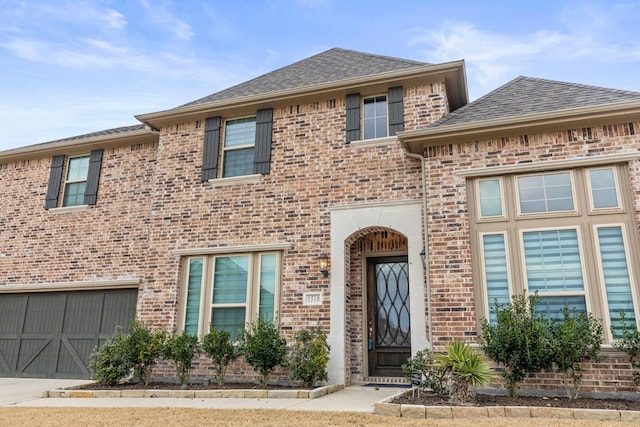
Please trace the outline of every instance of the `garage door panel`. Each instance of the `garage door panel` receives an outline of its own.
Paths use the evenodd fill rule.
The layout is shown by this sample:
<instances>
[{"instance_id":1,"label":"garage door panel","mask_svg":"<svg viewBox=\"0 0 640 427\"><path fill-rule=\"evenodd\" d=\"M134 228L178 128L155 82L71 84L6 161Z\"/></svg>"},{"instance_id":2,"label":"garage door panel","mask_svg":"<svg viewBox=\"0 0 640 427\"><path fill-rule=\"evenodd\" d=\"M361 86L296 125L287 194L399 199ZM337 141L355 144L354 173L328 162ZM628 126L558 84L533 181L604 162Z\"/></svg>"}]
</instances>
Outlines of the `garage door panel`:
<instances>
[{"instance_id":1,"label":"garage door panel","mask_svg":"<svg viewBox=\"0 0 640 427\"><path fill-rule=\"evenodd\" d=\"M51 359L54 353L52 342L52 338L27 338L23 337L20 344L17 368L16 371L19 376L47 376Z\"/></svg>"},{"instance_id":2,"label":"garage door panel","mask_svg":"<svg viewBox=\"0 0 640 427\"><path fill-rule=\"evenodd\" d=\"M104 297L103 312L100 331L101 334L111 336L117 325L120 326L124 331L128 331L128 327L133 317L130 313L135 313L137 301L137 291L132 293L131 290L126 291L114 291L107 293Z\"/></svg>"},{"instance_id":3,"label":"garage door panel","mask_svg":"<svg viewBox=\"0 0 640 427\"><path fill-rule=\"evenodd\" d=\"M8 333L13 334L17 331L22 329L22 324L24 317L24 312L26 308L27 299L27 295L4 295L0 300L0 335Z\"/></svg>"},{"instance_id":4,"label":"garage door panel","mask_svg":"<svg viewBox=\"0 0 640 427\"><path fill-rule=\"evenodd\" d=\"M87 368L89 362L89 358L95 347L97 340L92 337L83 337L85 338L67 339L62 339L60 350L58 356L56 371L57 375L63 375L70 378L75 377L83 378L89 376L90 372Z\"/></svg>"},{"instance_id":5,"label":"garage door panel","mask_svg":"<svg viewBox=\"0 0 640 427\"><path fill-rule=\"evenodd\" d=\"M40 334L45 333L53 333L61 329L65 306L65 293L40 293L29 295L26 308L26 313L24 319L24 324L22 332L25 334L36 333Z\"/></svg>"},{"instance_id":6,"label":"garage door panel","mask_svg":"<svg viewBox=\"0 0 640 427\"><path fill-rule=\"evenodd\" d=\"M83 292L70 292L67 297L63 329L63 333L86 333L99 330L101 322L101 317L95 314L101 312L104 298L104 293L99 293L95 292L91 293Z\"/></svg>"},{"instance_id":7,"label":"garage door panel","mask_svg":"<svg viewBox=\"0 0 640 427\"><path fill-rule=\"evenodd\" d=\"M21 294L0 294L0 376L76 378L89 378L90 373L88 369L89 358L98 343L103 344L113 333L116 325L122 326L125 330L135 315L137 296L137 289L27 293Z\"/></svg>"}]
</instances>

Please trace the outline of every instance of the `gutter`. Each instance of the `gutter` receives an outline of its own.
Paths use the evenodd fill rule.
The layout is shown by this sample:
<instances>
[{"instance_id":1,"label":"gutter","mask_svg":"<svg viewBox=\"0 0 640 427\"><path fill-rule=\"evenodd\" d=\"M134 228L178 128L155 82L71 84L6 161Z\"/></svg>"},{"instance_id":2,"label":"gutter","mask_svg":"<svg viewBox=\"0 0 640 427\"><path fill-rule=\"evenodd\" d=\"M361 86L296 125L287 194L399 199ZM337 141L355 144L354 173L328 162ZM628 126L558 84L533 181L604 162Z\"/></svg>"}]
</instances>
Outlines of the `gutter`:
<instances>
[{"instance_id":1,"label":"gutter","mask_svg":"<svg viewBox=\"0 0 640 427\"><path fill-rule=\"evenodd\" d=\"M432 313L430 287L430 276L429 269L427 265L428 257L428 229L427 192L425 170L425 163L423 155L411 153L403 141L401 141L401 146L404 153L407 157L414 159L419 160L421 164L421 173L423 208L423 235L425 258L423 265L423 269L425 276L425 289L427 293L427 312L428 340L431 351L433 348Z\"/></svg>"}]
</instances>

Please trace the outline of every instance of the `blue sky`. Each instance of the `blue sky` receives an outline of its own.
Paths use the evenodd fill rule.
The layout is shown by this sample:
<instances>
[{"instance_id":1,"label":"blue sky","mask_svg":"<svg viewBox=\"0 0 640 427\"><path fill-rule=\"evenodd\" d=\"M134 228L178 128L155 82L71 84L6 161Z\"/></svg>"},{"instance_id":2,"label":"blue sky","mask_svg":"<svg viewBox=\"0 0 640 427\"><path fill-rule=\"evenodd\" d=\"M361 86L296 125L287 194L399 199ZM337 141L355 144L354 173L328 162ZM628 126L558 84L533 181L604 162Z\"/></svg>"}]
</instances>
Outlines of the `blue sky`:
<instances>
[{"instance_id":1,"label":"blue sky","mask_svg":"<svg viewBox=\"0 0 640 427\"><path fill-rule=\"evenodd\" d=\"M1 0L0 11L0 151L105 129L139 123L132 116L175 107L328 49L337 47L434 63L465 59L471 101L520 75L640 91L640 1L563 1L559 0L517 1L479 0L448 2L423 1L269 0L173 0Z\"/></svg>"}]
</instances>

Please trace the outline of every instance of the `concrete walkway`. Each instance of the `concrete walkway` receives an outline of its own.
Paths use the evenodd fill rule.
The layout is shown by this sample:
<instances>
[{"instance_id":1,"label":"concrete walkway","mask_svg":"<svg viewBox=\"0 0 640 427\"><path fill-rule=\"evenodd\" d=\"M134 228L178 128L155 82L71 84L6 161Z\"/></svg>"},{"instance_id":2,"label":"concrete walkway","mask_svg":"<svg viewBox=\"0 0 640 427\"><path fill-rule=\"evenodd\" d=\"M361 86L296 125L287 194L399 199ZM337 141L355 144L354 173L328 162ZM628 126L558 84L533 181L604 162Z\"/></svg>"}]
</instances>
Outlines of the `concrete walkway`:
<instances>
[{"instance_id":1,"label":"concrete walkway","mask_svg":"<svg viewBox=\"0 0 640 427\"><path fill-rule=\"evenodd\" d=\"M28 379L0 378L0 406L43 407L161 407L239 409L284 409L306 411L330 411L373 412L373 404L407 389L382 387L377 390L373 387L368 387L355 385L347 387L343 390L314 399L282 399L278 398L260 399L216 398L201 399L175 398L41 398L43 391L83 384L88 381Z\"/></svg>"}]
</instances>

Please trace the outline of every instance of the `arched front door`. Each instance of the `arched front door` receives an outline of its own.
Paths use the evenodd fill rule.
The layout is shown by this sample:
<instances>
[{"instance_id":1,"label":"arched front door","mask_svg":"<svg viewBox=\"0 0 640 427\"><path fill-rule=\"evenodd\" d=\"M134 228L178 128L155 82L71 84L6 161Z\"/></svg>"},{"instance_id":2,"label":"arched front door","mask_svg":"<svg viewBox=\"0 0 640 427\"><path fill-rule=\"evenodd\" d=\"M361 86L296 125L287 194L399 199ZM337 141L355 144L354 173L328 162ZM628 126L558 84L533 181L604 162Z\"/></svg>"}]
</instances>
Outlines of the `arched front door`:
<instances>
[{"instance_id":1,"label":"arched front door","mask_svg":"<svg viewBox=\"0 0 640 427\"><path fill-rule=\"evenodd\" d=\"M368 372L369 376L375 376L398 377L402 376L401 365L405 363L411 355L411 340L409 290L409 268L407 256L396 256L392 257L367 257L367 334Z\"/></svg>"}]
</instances>

